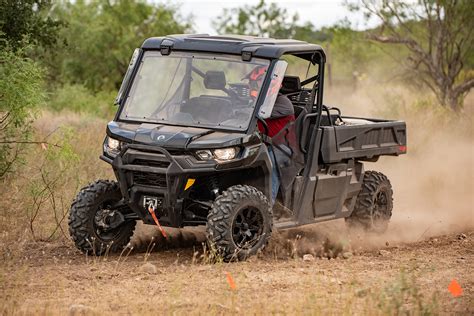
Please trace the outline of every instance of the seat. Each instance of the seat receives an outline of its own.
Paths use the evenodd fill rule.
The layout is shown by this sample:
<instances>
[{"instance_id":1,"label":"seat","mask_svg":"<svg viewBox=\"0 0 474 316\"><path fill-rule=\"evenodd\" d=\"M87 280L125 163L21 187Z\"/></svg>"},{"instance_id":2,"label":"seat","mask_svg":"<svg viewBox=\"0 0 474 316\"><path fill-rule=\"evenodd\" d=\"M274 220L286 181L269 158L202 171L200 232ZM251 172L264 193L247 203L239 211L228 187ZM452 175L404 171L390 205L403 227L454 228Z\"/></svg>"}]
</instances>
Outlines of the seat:
<instances>
[{"instance_id":1,"label":"seat","mask_svg":"<svg viewBox=\"0 0 474 316\"><path fill-rule=\"evenodd\" d=\"M223 121L228 119L232 112L232 103L228 100L219 97L209 96L198 96L200 97L195 97L188 100L181 105L181 112L190 114L195 121L199 121L202 123L214 123Z\"/></svg>"},{"instance_id":2,"label":"seat","mask_svg":"<svg viewBox=\"0 0 474 316\"><path fill-rule=\"evenodd\" d=\"M301 89L301 85L300 78L297 76L284 76L282 83L282 88L281 86L280 92L285 95L299 92Z\"/></svg>"}]
</instances>

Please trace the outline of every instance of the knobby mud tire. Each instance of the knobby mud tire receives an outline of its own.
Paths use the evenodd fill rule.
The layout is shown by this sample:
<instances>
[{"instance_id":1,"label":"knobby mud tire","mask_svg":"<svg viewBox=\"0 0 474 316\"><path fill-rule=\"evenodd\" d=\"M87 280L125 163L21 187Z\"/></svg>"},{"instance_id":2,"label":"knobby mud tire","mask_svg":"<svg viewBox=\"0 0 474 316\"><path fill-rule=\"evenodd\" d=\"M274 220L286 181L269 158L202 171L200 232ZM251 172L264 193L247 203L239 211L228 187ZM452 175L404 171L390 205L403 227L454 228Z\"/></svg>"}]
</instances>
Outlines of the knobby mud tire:
<instances>
[{"instance_id":1,"label":"knobby mud tire","mask_svg":"<svg viewBox=\"0 0 474 316\"><path fill-rule=\"evenodd\" d=\"M112 201L118 202L122 197L118 184L114 181L104 180L98 180L81 189L72 203L69 216L69 233L77 248L87 254L98 255L102 255L108 252L119 252L128 244L133 234L136 224L135 220L125 222L116 228L117 232L115 236L111 239L105 240L97 233L94 223L95 217L97 213L102 207L104 203Z\"/></svg>"},{"instance_id":2,"label":"knobby mud tire","mask_svg":"<svg viewBox=\"0 0 474 316\"><path fill-rule=\"evenodd\" d=\"M351 216L346 219L346 222L350 228L361 228L369 232L379 233L383 233L387 230L390 219L392 215L393 203L393 193L391 184L388 178L382 173L374 171L365 172L361 190L357 198L355 206ZM378 201L382 196L384 201Z\"/></svg>"},{"instance_id":3,"label":"knobby mud tire","mask_svg":"<svg viewBox=\"0 0 474 316\"><path fill-rule=\"evenodd\" d=\"M244 260L249 257L256 254L259 250L264 248L268 242L271 236L273 225L273 219L271 206L265 195L260 191L252 186L244 185L237 185L229 188L216 198L208 215L207 220L207 236L210 248L216 251L218 256L227 262ZM233 231L237 215L248 209L257 210L261 216L262 221L261 228L261 232L253 245L249 245L246 247L239 247L234 240Z\"/></svg>"}]
</instances>

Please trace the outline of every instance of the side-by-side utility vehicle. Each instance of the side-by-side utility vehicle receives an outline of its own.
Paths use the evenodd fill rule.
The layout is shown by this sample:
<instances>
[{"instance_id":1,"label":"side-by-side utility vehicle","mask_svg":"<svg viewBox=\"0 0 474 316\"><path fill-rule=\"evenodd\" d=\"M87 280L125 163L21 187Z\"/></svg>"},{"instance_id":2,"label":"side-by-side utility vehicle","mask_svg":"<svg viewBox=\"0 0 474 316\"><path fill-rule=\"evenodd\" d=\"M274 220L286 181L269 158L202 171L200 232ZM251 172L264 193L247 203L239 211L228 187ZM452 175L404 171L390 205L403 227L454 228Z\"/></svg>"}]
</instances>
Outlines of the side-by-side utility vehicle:
<instances>
[{"instance_id":1,"label":"side-by-side utility vehicle","mask_svg":"<svg viewBox=\"0 0 474 316\"><path fill-rule=\"evenodd\" d=\"M208 242L224 260L243 260L266 245L274 228L281 229L342 218L350 225L357 225L370 231L384 232L392 213L392 187L386 176L378 172L364 170L363 162L376 162L381 155L397 156L406 153L406 126L404 122L343 116L339 109L322 104L326 55L320 46L300 41L240 36L172 35L146 39L140 48L135 50L116 100L119 109L114 119L107 126L101 159L112 165L117 181L99 180L82 189L72 203L69 220L69 231L77 247L85 253L100 255L110 251L120 251L130 242L137 220L158 226L165 238L167 233L161 226L176 227L206 225ZM269 136L268 129L276 99L285 95L293 104L295 120L291 120L275 135ZM272 177L276 171L279 180L278 193L274 201L272 195Z\"/></svg>"}]
</instances>

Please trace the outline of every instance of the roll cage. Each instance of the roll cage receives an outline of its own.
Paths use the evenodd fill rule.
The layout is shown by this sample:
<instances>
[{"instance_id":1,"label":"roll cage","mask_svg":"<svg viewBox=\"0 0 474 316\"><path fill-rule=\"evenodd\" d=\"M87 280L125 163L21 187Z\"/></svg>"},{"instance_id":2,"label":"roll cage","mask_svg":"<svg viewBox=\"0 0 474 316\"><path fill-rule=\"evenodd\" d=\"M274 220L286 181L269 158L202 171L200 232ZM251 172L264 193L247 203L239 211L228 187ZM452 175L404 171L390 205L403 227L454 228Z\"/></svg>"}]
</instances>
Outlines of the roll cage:
<instances>
[{"instance_id":1,"label":"roll cage","mask_svg":"<svg viewBox=\"0 0 474 316\"><path fill-rule=\"evenodd\" d=\"M246 131L247 134L253 134L257 129L258 112L264 100L271 81L269 77L280 58L285 55L291 55L308 61L309 65L317 65L317 73L301 81L301 87L313 83L311 89L306 91L310 95L297 105L304 111L304 116L301 120L299 135L301 139L307 140L309 130L302 127L307 119L314 118L316 130L320 125L323 108L324 69L326 58L325 54L321 46L296 40L285 40L246 36L210 36L206 34L185 35L171 35L163 37L154 37L145 40L140 49L136 50L133 57L116 101L120 108L117 112L115 120L120 121L120 114L124 105L124 96L128 95L133 80L138 68L138 63L142 58L145 51L149 50L160 51L162 55L168 55L173 51L199 52L221 54L240 55L243 61L249 61L254 57L270 59L270 65L263 83L262 88L255 105L254 113ZM305 151L304 144L300 147ZM200 74L194 69L192 71Z\"/></svg>"}]
</instances>

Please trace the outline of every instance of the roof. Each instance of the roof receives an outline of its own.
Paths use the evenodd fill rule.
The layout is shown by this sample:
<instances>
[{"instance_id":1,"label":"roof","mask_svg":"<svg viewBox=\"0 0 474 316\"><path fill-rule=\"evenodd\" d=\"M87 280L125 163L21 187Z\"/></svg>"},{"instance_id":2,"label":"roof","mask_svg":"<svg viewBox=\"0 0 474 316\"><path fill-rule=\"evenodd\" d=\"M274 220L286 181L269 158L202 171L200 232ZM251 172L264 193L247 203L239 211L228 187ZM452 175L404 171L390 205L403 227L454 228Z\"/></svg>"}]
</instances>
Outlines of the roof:
<instances>
[{"instance_id":1,"label":"roof","mask_svg":"<svg viewBox=\"0 0 474 316\"><path fill-rule=\"evenodd\" d=\"M240 55L245 52L250 52L252 56L264 58L279 58L284 54L293 54L298 56L307 60L311 60L314 52L318 52L317 57L325 59L325 55L322 47L318 45L291 39L278 39L238 35L225 35L211 36L207 34L179 34L175 35L169 35L162 37L154 37L146 39L142 45L142 49L160 49L161 46L171 46L172 50L187 51L196 51L231 54Z\"/></svg>"}]
</instances>

